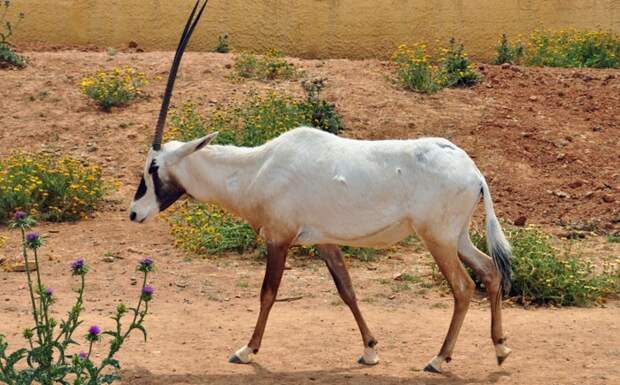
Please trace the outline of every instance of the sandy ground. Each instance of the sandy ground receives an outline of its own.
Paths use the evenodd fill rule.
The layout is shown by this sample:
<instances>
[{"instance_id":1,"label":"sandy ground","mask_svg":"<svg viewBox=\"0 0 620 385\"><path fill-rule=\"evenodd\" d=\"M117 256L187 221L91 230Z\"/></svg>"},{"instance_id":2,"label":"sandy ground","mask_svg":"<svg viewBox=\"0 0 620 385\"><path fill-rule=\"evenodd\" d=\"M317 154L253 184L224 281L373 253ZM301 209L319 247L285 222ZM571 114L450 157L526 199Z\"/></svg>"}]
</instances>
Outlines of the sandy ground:
<instances>
[{"instance_id":1,"label":"sandy ground","mask_svg":"<svg viewBox=\"0 0 620 385\"><path fill-rule=\"evenodd\" d=\"M147 91L152 97L108 114L99 112L80 95L76 85L82 76L98 68L130 63L153 77L166 74L170 53L118 54L109 60L105 53L56 52L27 54L32 64L26 70L0 72L0 156L17 149L44 149L66 153L103 164L107 176L124 183L91 219L73 224L43 224L39 229L49 238L43 252L45 281L58 292L58 312L69 307L74 282L68 273L68 261L83 256L93 265L87 290L86 324L112 325L109 318L118 300L129 301L138 295L130 279L137 277L134 266L145 255L156 259L159 269L152 279L157 291L147 326L150 340L146 344L136 335L120 354L125 384L400 384L464 384L473 383L550 384L620 384L620 302L612 301L598 308L530 309L508 305L504 313L504 326L515 353L498 369L489 336L490 316L486 300L478 294L468 314L451 363L443 376L420 372L427 361L438 351L450 320L452 300L444 288L429 285L430 257L418 244L397 248L373 264L350 261L353 279L364 314L379 343L380 365L369 368L354 363L363 346L352 317L341 301L322 262L309 258L291 257L280 294L283 298L302 297L292 302L277 302L271 314L262 349L251 366L228 365L227 356L249 340L258 311L258 296L264 264L251 256L223 255L205 259L176 250L163 220L140 226L128 223L126 208L133 193L157 111L164 80L153 80ZM330 83L323 96L336 102L346 121L346 136L364 138L401 138L427 135L446 136L470 152L490 182L499 215L509 221L521 216L556 233L581 230L603 233L618 231L620 210L619 140L620 71L532 69L484 66L485 82L471 90L448 90L429 97L400 91L384 79L390 68L384 62L335 60L331 61L295 61L313 76L327 76ZM295 81L266 85L256 82L233 83L226 79L232 59L226 55L188 53L174 97L177 104L188 96L200 101L205 114L220 103L243 99L248 90L272 87L297 94L302 91ZM29 322L24 278L21 274L0 272L0 329L14 346L21 344L20 332ZM619 246L593 235L575 245L588 254L607 258L620 255ZM424 279L405 290L394 290L393 275L406 271ZM10 236L0 255L10 257L16 255L17 236L0 226L0 235ZM113 263L103 262L105 254L118 256Z\"/></svg>"}]
</instances>

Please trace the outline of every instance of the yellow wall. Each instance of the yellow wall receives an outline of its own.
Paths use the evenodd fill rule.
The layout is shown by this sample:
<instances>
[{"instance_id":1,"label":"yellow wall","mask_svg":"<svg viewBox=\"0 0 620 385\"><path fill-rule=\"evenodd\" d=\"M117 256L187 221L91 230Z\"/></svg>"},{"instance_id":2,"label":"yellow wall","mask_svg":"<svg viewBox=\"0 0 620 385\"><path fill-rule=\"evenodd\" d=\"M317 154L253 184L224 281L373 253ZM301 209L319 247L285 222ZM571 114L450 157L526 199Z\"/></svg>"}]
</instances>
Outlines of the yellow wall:
<instances>
[{"instance_id":1,"label":"yellow wall","mask_svg":"<svg viewBox=\"0 0 620 385\"><path fill-rule=\"evenodd\" d=\"M437 39L445 43L451 35L462 39L471 55L486 59L492 55L494 45L502 31L514 36L520 33L526 34L536 28L545 27L555 28L608 29L620 33L620 0L261 0L210 0L203 22L197 29L190 50L209 50L213 48L218 34L228 33L234 49L260 51L270 47L280 48L288 55L306 57L347 57L351 58L384 57L390 54L399 43L425 40L432 43ZM105 47L126 47L129 41L135 41L146 50L173 50L182 26L194 0L13 0L13 10L26 12L26 17L15 37L15 42L39 42L62 45L89 44Z\"/></svg>"}]
</instances>

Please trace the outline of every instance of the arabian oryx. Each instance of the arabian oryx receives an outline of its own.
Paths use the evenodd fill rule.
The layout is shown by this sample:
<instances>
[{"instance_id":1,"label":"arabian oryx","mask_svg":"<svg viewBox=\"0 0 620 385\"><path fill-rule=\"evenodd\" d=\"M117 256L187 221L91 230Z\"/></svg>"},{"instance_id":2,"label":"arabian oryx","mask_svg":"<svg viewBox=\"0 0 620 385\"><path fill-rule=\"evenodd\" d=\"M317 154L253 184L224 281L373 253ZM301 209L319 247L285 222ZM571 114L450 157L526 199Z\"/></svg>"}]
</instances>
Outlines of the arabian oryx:
<instances>
[{"instance_id":1,"label":"arabian oryx","mask_svg":"<svg viewBox=\"0 0 620 385\"><path fill-rule=\"evenodd\" d=\"M511 279L510 248L494 212L488 185L472 160L465 152L447 140L438 138L372 141L346 139L313 128L301 127L292 130L258 147L246 148L210 144L216 133L185 143L173 141L161 145L166 116L178 68L185 48L206 4L199 9L198 0L184 29L170 72L152 145L147 157L142 178L130 208L130 220L141 223L167 208L185 194L198 201L215 203L243 218L267 241L266 271L260 295L260 311L254 332L248 344L229 357L232 363L248 363L259 350L267 320L281 281L288 249L292 245L316 245L334 280L341 298L350 307L362 335L364 351L358 362L371 365L379 362L374 346L378 343L370 331L358 306L350 278L338 246L387 247L415 232L423 240L452 289L454 297L454 311L446 338L438 354L425 366L427 371L440 372L443 362L449 362L474 289L474 284L463 265L471 267L484 282L491 304L491 335L499 365L512 352L505 344L501 320L502 291L509 288ZM477 249L470 240L468 230L472 215L481 197L486 211L486 227L490 257Z\"/></svg>"}]
</instances>

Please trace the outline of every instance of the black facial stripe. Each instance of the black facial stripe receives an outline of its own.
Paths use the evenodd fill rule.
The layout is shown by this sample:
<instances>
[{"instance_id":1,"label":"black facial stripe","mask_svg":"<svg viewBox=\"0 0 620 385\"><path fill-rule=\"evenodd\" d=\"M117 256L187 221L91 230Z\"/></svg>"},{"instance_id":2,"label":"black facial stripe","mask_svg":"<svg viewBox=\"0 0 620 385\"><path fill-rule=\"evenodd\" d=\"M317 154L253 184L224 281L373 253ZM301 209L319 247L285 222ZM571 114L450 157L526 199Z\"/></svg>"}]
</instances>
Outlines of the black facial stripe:
<instances>
[{"instance_id":1,"label":"black facial stripe","mask_svg":"<svg viewBox=\"0 0 620 385\"><path fill-rule=\"evenodd\" d=\"M134 201L137 200L138 200L143 197L146 193L147 189L145 182L144 177L142 177L137 190L134 197Z\"/></svg>"},{"instance_id":2,"label":"black facial stripe","mask_svg":"<svg viewBox=\"0 0 620 385\"><path fill-rule=\"evenodd\" d=\"M163 211L171 205L183 195L185 191L176 181L172 180L165 183L161 180L158 174L158 167L153 163L150 167L154 169L151 174L155 191L156 198L159 204L160 211ZM148 172L151 172L150 168Z\"/></svg>"}]
</instances>

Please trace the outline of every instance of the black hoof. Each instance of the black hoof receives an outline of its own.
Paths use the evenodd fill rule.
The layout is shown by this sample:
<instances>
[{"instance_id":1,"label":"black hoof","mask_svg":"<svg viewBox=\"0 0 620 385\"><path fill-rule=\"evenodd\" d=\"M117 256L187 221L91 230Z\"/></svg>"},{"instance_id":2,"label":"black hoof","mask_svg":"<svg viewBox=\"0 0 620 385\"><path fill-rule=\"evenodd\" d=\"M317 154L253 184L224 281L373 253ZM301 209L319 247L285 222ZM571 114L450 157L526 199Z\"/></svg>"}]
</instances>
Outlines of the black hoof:
<instances>
[{"instance_id":1,"label":"black hoof","mask_svg":"<svg viewBox=\"0 0 620 385\"><path fill-rule=\"evenodd\" d=\"M234 354L230 356L228 360L229 363L239 364L243 364L243 363L239 357L235 354Z\"/></svg>"},{"instance_id":2,"label":"black hoof","mask_svg":"<svg viewBox=\"0 0 620 385\"><path fill-rule=\"evenodd\" d=\"M508 356L504 356L504 357L497 356L497 360L498 366L501 366L504 361L505 361Z\"/></svg>"},{"instance_id":3,"label":"black hoof","mask_svg":"<svg viewBox=\"0 0 620 385\"><path fill-rule=\"evenodd\" d=\"M371 363L366 361L365 360L363 356L360 356L357 361L357 363L364 365L371 366L373 366L377 364L378 362Z\"/></svg>"},{"instance_id":4,"label":"black hoof","mask_svg":"<svg viewBox=\"0 0 620 385\"><path fill-rule=\"evenodd\" d=\"M440 371L435 368L435 367L430 364L427 364L425 368L424 367L424 371L434 373L441 373Z\"/></svg>"}]
</instances>

